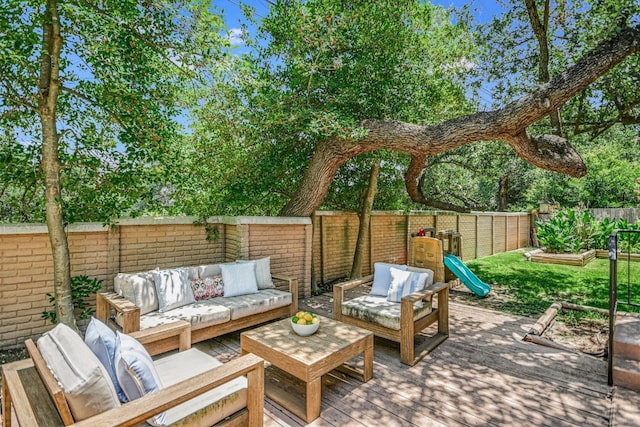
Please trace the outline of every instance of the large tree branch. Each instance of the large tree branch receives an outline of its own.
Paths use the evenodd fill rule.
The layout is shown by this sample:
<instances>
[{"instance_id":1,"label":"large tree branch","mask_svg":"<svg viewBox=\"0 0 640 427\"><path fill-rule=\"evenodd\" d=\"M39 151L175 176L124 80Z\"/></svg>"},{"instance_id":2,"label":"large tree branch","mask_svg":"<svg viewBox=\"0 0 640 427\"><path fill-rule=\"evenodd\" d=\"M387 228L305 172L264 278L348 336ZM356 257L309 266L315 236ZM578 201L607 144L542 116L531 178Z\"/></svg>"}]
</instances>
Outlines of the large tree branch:
<instances>
[{"instance_id":1,"label":"large tree branch","mask_svg":"<svg viewBox=\"0 0 640 427\"><path fill-rule=\"evenodd\" d=\"M424 189L425 177L425 168L427 157L422 154L412 155L410 164L405 175L405 183L409 196L414 202L424 204L438 209L462 212L468 212L472 209L465 199L462 205L457 205L430 197L426 197ZM457 199L462 201L462 198L456 197Z\"/></svg>"},{"instance_id":2,"label":"large tree branch","mask_svg":"<svg viewBox=\"0 0 640 427\"><path fill-rule=\"evenodd\" d=\"M535 166L580 178L586 174L586 168L580 156L567 140L551 135L530 137L527 131L528 127L557 109L627 57L640 51L640 27L622 29L616 37L605 40L596 49L547 83L540 85L531 92L495 111L477 113L457 118L432 126L421 126L397 121L369 119L359 123L369 132L362 140L354 141L334 138L319 143L301 183L293 197L281 211L280 215L309 216L320 206L339 167L350 158L363 153L381 149L386 149L407 153L413 156L427 156L446 151L474 142L492 140L502 140L509 144L519 156Z\"/></svg>"}]
</instances>

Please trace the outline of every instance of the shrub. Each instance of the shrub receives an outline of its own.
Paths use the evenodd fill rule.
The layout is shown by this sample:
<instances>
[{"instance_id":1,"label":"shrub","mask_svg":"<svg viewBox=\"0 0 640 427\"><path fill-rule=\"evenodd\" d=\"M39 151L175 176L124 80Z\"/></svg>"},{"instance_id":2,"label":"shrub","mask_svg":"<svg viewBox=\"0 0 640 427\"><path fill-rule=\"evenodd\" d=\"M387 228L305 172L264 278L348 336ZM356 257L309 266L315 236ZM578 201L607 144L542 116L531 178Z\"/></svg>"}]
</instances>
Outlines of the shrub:
<instances>
[{"instance_id":1,"label":"shrub","mask_svg":"<svg viewBox=\"0 0 640 427\"><path fill-rule=\"evenodd\" d=\"M72 302L74 306L76 319L85 319L91 316L96 311L87 303L87 298L101 289L102 289L102 280L101 280L83 275L71 277L71 288ZM53 306L53 310L49 311L43 311L42 316L43 319L49 319L53 324L57 324L57 316L55 306L56 296L50 293L47 293L49 301Z\"/></svg>"},{"instance_id":2,"label":"shrub","mask_svg":"<svg viewBox=\"0 0 640 427\"><path fill-rule=\"evenodd\" d=\"M613 231L617 229L621 230L640 229L640 221L634 224L629 224L625 218L613 219L606 217L599 221L586 209L580 214L570 209L564 209L545 222L540 221L536 222L538 229L537 234L538 240L548 253L562 253L566 252L575 253L591 249L598 249L609 250L609 237ZM640 253L640 233L619 235L618 249L624 252L628 251L636 253Z\"/></svg>"},{"instance_id":3,"label":"shrub","mask_svg":"<svg viewBox=\"0 0 640 427\"><path fill-rule=\"evenodd\" d=\"M565 209L560 211L546 222L538 221L536 224L538 228L537 235L539 241L546 251L552 253L562 253L567 252L576 253L586 249L590 249L593 243L593 237L595 233L595 219L589 211L585 211L579 215L574 211L569 209Z\"/></svg>"}]
</instances>

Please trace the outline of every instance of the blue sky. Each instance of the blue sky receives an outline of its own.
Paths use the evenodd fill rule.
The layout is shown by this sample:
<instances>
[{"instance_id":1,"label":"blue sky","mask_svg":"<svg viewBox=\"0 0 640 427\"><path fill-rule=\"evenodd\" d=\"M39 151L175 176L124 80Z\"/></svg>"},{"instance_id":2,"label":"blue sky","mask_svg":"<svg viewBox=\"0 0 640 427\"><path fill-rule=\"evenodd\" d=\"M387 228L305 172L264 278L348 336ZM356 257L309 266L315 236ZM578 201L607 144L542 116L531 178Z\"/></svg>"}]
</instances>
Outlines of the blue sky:
<instances>
[{"instance_id":1,"label":"blue sky","mask_svg":"<svg viewBox=\"0 0 640 427\"><path fill-rule=\"evenodd\" d=\"M502 6L499 4L499 0L431 0L433 4L440 5L446 8L451 7L460 7L471 2L474 13L477 22L482 23L488 21L502 10ZM220 10L224 10L227 25L230 29L239 27L239 22L242 18L242 13L239 5L242 0L212 0L212 5L214 5ZM249 4L255 8L258 17L267 15L269 4L268 0L246 0L243 2Z\"/></svg>"},{"instance_id":2,"label":"blue sky","mask_svg":"<svg viewBox=\"0 0 640 427\"><path fill-rule=\"evenodd\" d=\"M241 2L248 4L255 8L255 12L258 18L264 17L268 14L269 4L268 0L212 0L211 4L215 6L217 10L224 12L225 22L229 31L233 34L240 31L240 22L246 23L240 7ZM470 4L476 23L485 23L490 21L493 17L502 13L503 9L501 4L501 0L430 0L434 4L439 5L445 8L460 8L466 4ZM478 95L481 100L481 109L487 109L491 107L493 97L490 87L483 87ZM239 42L235 43L231 42L236 46L236 53L243 53L244 49ZM253 34L253 28L249 29Z\"/></svg>"}]
</instances>

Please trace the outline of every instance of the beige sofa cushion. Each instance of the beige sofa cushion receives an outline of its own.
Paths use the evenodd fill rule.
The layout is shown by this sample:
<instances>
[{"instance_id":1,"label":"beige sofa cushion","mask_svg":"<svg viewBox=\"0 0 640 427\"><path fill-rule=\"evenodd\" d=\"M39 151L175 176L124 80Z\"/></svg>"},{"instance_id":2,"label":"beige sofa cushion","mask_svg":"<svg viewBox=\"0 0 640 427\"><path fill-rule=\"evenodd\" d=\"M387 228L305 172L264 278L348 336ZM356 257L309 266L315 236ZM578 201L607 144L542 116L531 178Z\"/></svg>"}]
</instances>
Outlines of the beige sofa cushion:
<instances>
[{"instance_id":1,"label":"beige sofa cushion","mask_svg":"<svg viewBox=\"0 0 640 427\"><path fill-rule=\"evenodd\" d=\"M256 275L257 285L259 290L275 288L272 278L271 274L270 261L270 257L264 257L253 261L256 265ZM253 262L248 260L237 260L236 263L240 263Z\"/></svg>"},{"instance_id":2,"label":"beige sofa cushion","mask_svg":"<svg viewBox=\"0 0 640 427\"><path fill-rule=\"evenodd\" d=\"M209 265L204 265L197 267L198 269L198 278L203 278L212 276L221 275L221 269L220 264L207 264Z\"/></svg>"},{"instance_id":3,"label":"beige sofa cushion","mask_svg":"<svg viewBox=\"0 0 640 427\"><path fill-rule=\"evenodd\" d=\"M165 412L165 424L175 426L208 426L212 425L247 406L247 381L245 377L240 377L224 384L208 392L196 397ZM188 378L199 375L208 370L223 365L217 359L195 348L172 354L155 360L154 364L163 384L167 387Z\"/></svg>"},{"instance_id":4,"label":"beige sofa cushion","mask_svg":"<svg viewBox=\"0 0 640 427\"><path fill-rule=\"evenodd\" d=\"M194 296L187 273L186 268L178 268L174 269L158 270L153 272L153 276L159 303L159 312L167 312L173 309L187 305L195 302Z\"/></svg>"},{"instance_id":5,"label":"beige sofa cushion","mask_svg":"<svg viewBox=\"0 0 640 427\"><path fill-rule=\"evenodd\" d=\"M114 279L114 290L119 294L139 307L141 315L159 310L159 303L156 288L152 271L132 274L122 273L117 274Z\"/></svg>"},{"instance_id":6,"label":"beige sofa cushion","mask_svg":"<svg viewBox=\"0 0 640 427\"><path fill-rule=\"evenodd\" d=\"M217 297L215 300L203 300L162 313L158 312L152 312L140 317L141 330L160 325L182 320L189 322L194 330L203 327L223 323L229 321L231 317L229 309L213 302L222 299Z\"/></svg>"},{"instance_id":7,"label":"beige sofa cushion","mask_svg":"<svg viewBox=\"0 0 640 427\"><path fill-rule=\"evenodd\" d=\"M386 297L369 295L366 295L343 302L342 307L342 311L343 315L357 318L395 330L400 330L400 321L401 303L389 302ZM425 301L414 304L414 320L421 318L431 313L431 303Z\"/></svg>"},{"instance_id":8,"label":"beige sofa cushion","mask_svg":"<svg viewBox=\"0 0 640 427\"><path fill-rule=\"evenodd\" d=\"M76 421L80 421L121 405L116 391L107 371L102 364L77 333L65 324L59 324L37 340L37 346L47 365L63 390L71 412Z\"/></svg>"},{"instance_id":9,"label":"beige sofa cushion","mask_svg":"<svg viewBox=\"0 0 640 427\"><path fill-rule=\"evenodd\" d=\"M289 305L293 302L291 293L274 289L264 289L255 293L230 297L210 299L211 303L226 307L230 310L231 321L232 320L267 311L273 309Z\"/></svg>"}]
</instances>

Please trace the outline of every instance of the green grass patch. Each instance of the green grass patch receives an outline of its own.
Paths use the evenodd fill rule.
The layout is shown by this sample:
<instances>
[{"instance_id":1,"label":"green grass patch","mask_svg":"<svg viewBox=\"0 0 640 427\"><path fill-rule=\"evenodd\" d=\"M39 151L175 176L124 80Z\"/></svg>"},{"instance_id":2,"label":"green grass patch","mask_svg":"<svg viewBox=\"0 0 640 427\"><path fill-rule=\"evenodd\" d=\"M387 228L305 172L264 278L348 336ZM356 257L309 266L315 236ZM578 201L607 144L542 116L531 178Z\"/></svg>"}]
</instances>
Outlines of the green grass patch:
<instances>
[{"instance_id":1,"label":"green grass patch","mask_svg":"<svg viewBox=\"0 0 640 427\"><path fill-rule=\"evenodd\" d=\"M528 262L521 249L494 255L469 261L465 264L481 279L492 286L492 291L488 298L494 299L491 305L494 309L510 313L535 317L543 313L555 301L565 301L575 304L607 309L609 305L609 259L597 259L582 267ZM618 261L619 299L627 297L627 283L630 287L631 301L640 305L640 263L634 262ZM620 305L619 309L623 311L639 311L632 307Z\"/></svg>"}]
</instances>

